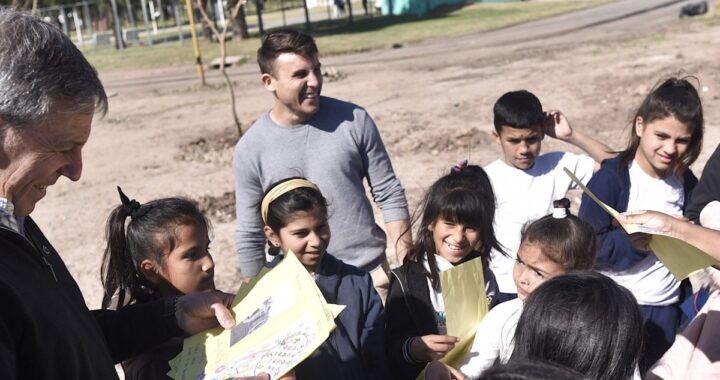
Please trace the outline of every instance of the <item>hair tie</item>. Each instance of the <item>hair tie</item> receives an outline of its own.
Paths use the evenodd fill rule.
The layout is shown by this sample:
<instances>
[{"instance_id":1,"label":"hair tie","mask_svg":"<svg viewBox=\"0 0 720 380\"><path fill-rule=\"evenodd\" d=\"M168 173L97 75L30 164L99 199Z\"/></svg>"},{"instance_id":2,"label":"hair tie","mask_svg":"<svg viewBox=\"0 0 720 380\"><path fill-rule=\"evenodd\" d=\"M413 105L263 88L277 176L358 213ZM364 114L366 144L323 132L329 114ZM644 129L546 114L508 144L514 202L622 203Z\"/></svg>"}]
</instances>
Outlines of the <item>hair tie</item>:
<instances>
[{"instance_id":1,"label":"hair tie","mask_svg":"<svg viewBox=\"0 0 720 380\"><path fill-rule=\"evenodd\" d=\"M264 197L261 203L261 215L264 224L267 224L267 219L269 207L271 202L288 192L297 188L305 187L312 188L319 191L319 190L315 184L305 179L299 178L294 178L281 183L272 188Z\"/></svg>"},{"instance_id":2,"label":"hair tie","mask_svg":"<svg viewBox=\"0 0 720 380\"><path fill-rule=\"evenodd\" d=\"M119 185L117 188L119 193L123 209L133 220L140 217L147 213L147 212L151 207L146 206L142 206L139 202L133 199L131 200L127 196L122 190Z\"/></svg>"},{"instance_id":3,"label":"hair tie","mask_svg":"<svg viewBox=\"0 0 720 380\"><path fill-rule=\"evenodd\" d=\"M465 160L460 160L456 163L451 166L450 170L450 174L460 172L467 168L468 164L468 159L463 159Z\"/></svg>"},{"instance_id":4,"label":"hair tie","mask_svg":"<svg viewBox=\"0 0 720 380\"><path fill-rule=\"evenodd\" d=\"M567 209L564 207L554 207L553 210L552 217L555 219L563 219L567 217Z\"/></svg>"}]
</instances>

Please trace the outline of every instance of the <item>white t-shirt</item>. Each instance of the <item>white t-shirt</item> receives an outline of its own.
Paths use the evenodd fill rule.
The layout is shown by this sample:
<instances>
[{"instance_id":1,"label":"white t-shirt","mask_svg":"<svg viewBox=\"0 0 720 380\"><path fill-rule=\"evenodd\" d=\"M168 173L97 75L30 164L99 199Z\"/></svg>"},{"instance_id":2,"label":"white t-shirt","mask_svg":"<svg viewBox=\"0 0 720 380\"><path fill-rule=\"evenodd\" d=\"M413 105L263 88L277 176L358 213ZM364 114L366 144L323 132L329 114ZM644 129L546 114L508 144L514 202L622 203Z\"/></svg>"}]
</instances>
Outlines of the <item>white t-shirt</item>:
<instances>
[{"instance_id":1,"label":"white t-shirt","mask_svg":"<svg viewBox=\"0 0 720 380\"><path fill-rule=\"evenodd\" d=\"M513 267L519 247L521 232L526 223L533 221L551 213L553 208L553 201L563 198L569 189L576 188L575 184L563 170L565 166L585 184L589 181L593 174L595 162L590 156L561 152L551 152L538 157L531 168L523 170L510 166L500 159L488 164L485 169L491 181L497 202L494 225L496 237L510 257L506 257L496 251L492 250L490 267L496 277L500 291L504 293L517 293L512 276Z\"/></svg>"},{"instance_id":2,"label":"white t-shirt","mask_svg":"<svg viewBox=\"0 0 720 380\"><path fill-rule=\"evenodd\" d=\"M678 301L680 284L671 273L658 259L654 254L651 254L625 271L609 271L604 273L632 292L640 305L663 306L672 304ZM627 211L646 210L653 210L672 215L682 215L684 202L684 186L682 178L669 176L664 179L660 179L649 176L633 161L629 167L630 188Z\"/></svg>"},{"instance_id":3,"label":"white t-shirt","mask_svg":"<svg viewBox=\"0 0 720 380\"><path fill-rule=\"evenodd\" d=\"M478 378L481 373L492 366L499 357L500 363L506 363L512 354L514 347L514 334L525 303L517 298L498 305L489 311L477 329L474 341L467 358L458 367L459 371L470 378Z\"/></svg>"}]
</instances>

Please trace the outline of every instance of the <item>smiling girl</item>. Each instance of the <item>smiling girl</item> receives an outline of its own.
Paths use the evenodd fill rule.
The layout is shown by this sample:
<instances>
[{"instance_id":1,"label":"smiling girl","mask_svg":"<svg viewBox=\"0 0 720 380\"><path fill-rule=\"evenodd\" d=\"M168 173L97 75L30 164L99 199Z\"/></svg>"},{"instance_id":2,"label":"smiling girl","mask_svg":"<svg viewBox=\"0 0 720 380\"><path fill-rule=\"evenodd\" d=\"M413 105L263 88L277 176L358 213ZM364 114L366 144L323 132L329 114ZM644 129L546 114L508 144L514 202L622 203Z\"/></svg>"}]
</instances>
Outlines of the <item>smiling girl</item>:
<instances>
[{"instance_id":1,"label":"smiling girl","mask_svg":"<svg viewBox=\"0 0 720 380\"><path fill-rule=\"evenodd\" d=\"M685 79L670 78L659 84L644 100L635 114L628 147L617 158L604 161L601 168L591 179L588 186L603 202L620 212L640 210L652 210L674 215L683 214L685 202L697 182L696 178L688 168L697 158L701 150L703 137L703 108L695 87ZM680 317L679 305L686 296L691 294L688 282L684 287L658 259L652 251L641 251L633 247L632 242L626 233L612 223L612 217L584 195L580 209L579 216L593 225L598 237L598 267L605 274L630 290L637 299L643 316L645 344L640 366L642 372L661 357L674 340Z\"/></svg>"},{"instance_id":2,"label":"smiling girl","mask_svg":"<svg viewBox=\"0 0 720 380\"><path fill-rule=\"evenodd\" d=\"M303 178L290 178L275 184L266 192L261 204L261 213L265 235L271 247L270 254L292 252L313 277L327 302L346 306L335 321L337 327L317 350L294 369L297 380L314 379L385 379L389 378L384 352L384 329L385 321L381 301L373 286L370 276L367 272L338 260L326 251L330 241L327 202L315 184ZM280 254L269 266L274 266L283 258Z\"/></svg>"},{"instance_id":3,"label":"smiling girl","mask_svg":"<svg viewBox=\"0 0 720 380\"><path fill-rule=\"evenodd\" d=\"M507 362L514 350L513 336L526 299L538 286L547 280L572 270L585 270L593 267L595 256L595 235L591 226L569 212L570 201L564 198L554 202L554 213L541 218L528 225L522 233L521 242L513 272L513 278L518 291L518 298L498 305L485 316L477 330L475 340L467 358L459 368L462 373L470 378L476 378L485 370L490 367L498 360L503 363Z\"/></svg>"},{"instance_id":4,"label":"smiling girl","mask_svg":"<svg viewBox=\"0 0 720 380\"><path fill-rule=\"evenodd\" d=\"M394 376L398 379L415 379L427 363L444 357L458 341L458 337L446 336L445 315L439 273L469 260L477 258L483 260L486 289L478 289L477 297L489 296L491 305L498 287L487 262L491 248L501 250L495 236L493 226L495 199L489 180L483 169L477 166L462 165L438 180L428 190L420 210L421 219L415 242L409 251L402 266L392 271L390 291L386 309L388 320L386 328L386 340L388 356Z\"/></svg>"}]
</instances>

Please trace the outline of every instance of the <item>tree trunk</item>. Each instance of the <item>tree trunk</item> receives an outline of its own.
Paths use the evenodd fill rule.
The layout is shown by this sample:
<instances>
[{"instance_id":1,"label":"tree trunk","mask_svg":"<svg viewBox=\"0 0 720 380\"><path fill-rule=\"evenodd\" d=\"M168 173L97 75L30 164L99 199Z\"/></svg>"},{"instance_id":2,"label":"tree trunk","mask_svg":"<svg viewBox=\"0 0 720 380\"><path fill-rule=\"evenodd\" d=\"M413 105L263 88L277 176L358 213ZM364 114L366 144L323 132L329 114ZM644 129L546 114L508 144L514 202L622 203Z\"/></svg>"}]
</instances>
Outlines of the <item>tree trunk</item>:
<instances>
[{"instance_id":1,"label":"tree trunk","mask_svg":"<svg viewBox=\"0 0 720 380\"><path fill-rule=\"evenodd\" d=\"M239 9L236 16L233 21L233 35L240 40L249 38L248 28L245 16L245 9L244 5L240 5Z\"/></svg>"}]
</instances>

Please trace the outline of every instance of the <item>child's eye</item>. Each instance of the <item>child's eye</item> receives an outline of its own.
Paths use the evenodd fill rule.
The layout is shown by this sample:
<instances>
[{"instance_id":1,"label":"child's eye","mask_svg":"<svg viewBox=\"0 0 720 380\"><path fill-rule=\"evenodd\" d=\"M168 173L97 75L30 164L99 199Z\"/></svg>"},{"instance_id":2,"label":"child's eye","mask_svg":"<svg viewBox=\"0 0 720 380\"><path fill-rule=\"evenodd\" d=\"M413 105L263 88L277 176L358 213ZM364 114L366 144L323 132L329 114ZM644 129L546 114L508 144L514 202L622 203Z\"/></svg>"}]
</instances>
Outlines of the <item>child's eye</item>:
<instances>
[{"instance_id":1,"label":"child's eye","mask_svg":"<svg viewBox=\"0 0 720 380\"><path fill-rule=\"evenodd\" d=\"M545 277L543 273L536 270L534 272L536 276L542 279L546 278Z\"/></svg>"}]
</instances>

